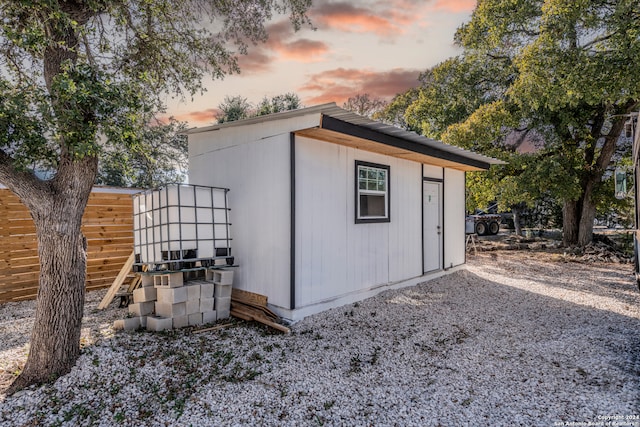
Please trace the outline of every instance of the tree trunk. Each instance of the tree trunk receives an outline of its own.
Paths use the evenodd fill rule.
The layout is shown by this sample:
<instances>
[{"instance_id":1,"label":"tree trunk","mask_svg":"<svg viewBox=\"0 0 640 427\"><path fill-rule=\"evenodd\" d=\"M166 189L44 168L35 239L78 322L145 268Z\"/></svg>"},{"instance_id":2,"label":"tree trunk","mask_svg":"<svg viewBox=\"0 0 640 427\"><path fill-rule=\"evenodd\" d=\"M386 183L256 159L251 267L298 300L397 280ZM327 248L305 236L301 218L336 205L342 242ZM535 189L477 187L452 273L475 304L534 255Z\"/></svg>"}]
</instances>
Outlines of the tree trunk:
<instances>
[{"instance_id":1,"label":"tree trunk","mask_svg":"<svg viewBox=\"0 0 640 427\"><path fill-rule=\"evenodd\" d=\"M520 210L517 206L512 208L513 220L516 235L520 236L524 235L522 233L522 229L520 219Z\"/></svg>"},{"instance_id":2,"label":"tree trunk","mask_svg":"<svg viewBox=\"0 0 640 427\"><path fill-rule=\"evenodd\" d=\"M578 246L584 247L593 241L593 228L596 210L596 206L592 201L594 182L591 181L587 183L583 197L582 208L580 213L580 217L578 239Z\"/></svg>"},{"instance_id":3,"label":"tree trunk","mask_svg":"<svg viewBox=\"0 0 640 427\"><path fill-rule=\"evenodd\" d=\"M579 208L579 202L570 200L564 202L563 209L563 244L565 247L577 245L579 232L580 220L579 215L581 211Z\"/></svg>"},{"instance_id":4,"label":"tree trunk","mask_svg":"<svg viewBox=\"0 0 640 427\"><path fill-rule=\"evenodd\" d=\"M593 191L596 184L595 177L585 182L581 199L578 201L565 201L563 209L563 246L578 246L583 247L592 242L593 236L593 227L596 211L596 207L592 200Z\"/></svg>"},{"instance_id":5,"label":"tree trunk","mask_svg":"<svg viewBox=\"0 0 640 427\"><path fill-rule=\"evenodd\" d=\"M36 229L40 266L40 273L34 326L32 331L29 355L23 371L6 392L11 394L27 386L54 380L70 371L79 355L81 325L84 303L86 268L86 241L81 232L82 218L97 171L97 158L86 158L78 161L69 160L60 167L58 174L49 184L44 194L18 194L30 210Z\"/></svg>"}]
</instances>

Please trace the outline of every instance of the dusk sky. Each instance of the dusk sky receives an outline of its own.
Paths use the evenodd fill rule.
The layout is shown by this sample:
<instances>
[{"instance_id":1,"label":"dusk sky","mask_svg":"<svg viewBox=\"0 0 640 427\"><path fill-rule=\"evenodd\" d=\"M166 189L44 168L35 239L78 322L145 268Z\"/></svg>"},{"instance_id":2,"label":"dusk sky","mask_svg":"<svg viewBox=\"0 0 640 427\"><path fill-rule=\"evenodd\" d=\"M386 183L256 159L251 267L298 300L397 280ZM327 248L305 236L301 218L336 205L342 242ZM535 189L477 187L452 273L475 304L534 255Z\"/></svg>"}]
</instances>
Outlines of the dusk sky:
<instances>
[{"instance_id":1,"label":"dusk sky","mask_svg":"<svg viewBox=\"0 0 640 427\"><path fill-rule=\"evenodd\" d=\"M241 95L254 105L265 96L269 97L295 91L306 107L327 102L335 102L340 106L351 96L364 93L389 100L395 95L417 85L420 72L458 53L453 41L455 30L469 19L476 0L362 0L348 1L314 0L309 15L316 30L304 27L296 33L286 17L280 16L268 24L269 39L266 44L250 47L248 56L240 57L241 74L227 76L224 80L206 81L208 90L205 94L183 102L170 100L168 114L188 123L189 127L209 125L215 122L216 108L226 96Z\"/></svg>"}]
</instances>

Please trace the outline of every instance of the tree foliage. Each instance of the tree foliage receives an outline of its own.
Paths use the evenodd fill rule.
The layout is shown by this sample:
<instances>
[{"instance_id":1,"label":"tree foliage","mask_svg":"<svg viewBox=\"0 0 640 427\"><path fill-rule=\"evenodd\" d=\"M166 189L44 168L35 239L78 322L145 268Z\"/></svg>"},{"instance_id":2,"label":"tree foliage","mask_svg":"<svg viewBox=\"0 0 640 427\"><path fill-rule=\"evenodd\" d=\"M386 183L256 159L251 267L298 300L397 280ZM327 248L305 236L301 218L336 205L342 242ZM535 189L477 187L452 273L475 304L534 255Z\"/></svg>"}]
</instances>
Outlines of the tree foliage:
<instances>
[{"instance_id":1,"label":"tree foliage","mask_svg":"<svg viewBox=\"0 0 640 427\"><path fill-rule=\"evenodd\" d=\"M343 104L343 108L369 118L377 118L384 111L388 104L388 102L381 98L376 97L372 97L367 93L363 94L357 94L354 96L347 99L347 101Z\"/></svg>"},{"instance_id":2,"label":"tree foliage","mask_svg":"<svg viewBox=\"0 0 640 427\"><path fill-rule=\"evenodd\" d=\"M125 146L118 150L111 148L104 149L101 156L96 184L122 187L155 188L170 183L184 182L186 178L187 162L187 140L186 135L182 134L187 128L185 123L171 119L166 123L153 118L153 122L143 129L142 140L128 151Z\"/></svg>"},{"instance_id":3,"label":"tree foliage","mask_svg":"<svg viewBox=\"0 0 640 427\"><path fill-rule=\"evenodd\" d=\"M511 164L494 173L493 188L498 190L495 196L507 205L530 203L540 197L551 197L563 206L563 227L565 244L586 244L592 239L592 228L598 200L605 185L612 159L623 156L626 146L620 137L626 114L638 108L640 96L640 79L636 79L640 53L640 10L634 0L609 1L529 0L480 0L469 22L458 30L455 41L465 49L462 54L429 70L421 77L423 84L416 99L405 111L405 121L428 135L507 160ZM516 149L519 140L541 143L526 155Z\"/></svg>"},{"instance_id":4,"label":"tree foliage","mask_svg":"<svg viewBox=\"0 0 640 427\"><path fill-rule=\"evenodd\" d=\"M295 110L303 107L302 103L298 95L292 92L274 96L270 99L265 96L256 107L254 115L259 116L271 114L279 112Z\"/></svg>"},{"instance_id":5,"label":"tree foliage","mask_svg":"<svg viewBox=\"0 0 640 427\"><path fill-rule=\"evenodd\" d=\"M79 335L83 304L86 261L86 242L80 231L81 219L92 187L98 175L98 159L103 154L115 156L133 153L140 155L150 148L143 144L151 116L163 111L165 95L189 96L203 91L202 78L207 75L217 78L238 71L237 55L246 52L247 44L265 41L267 36L265 24L276 13L288 13L295 29L307 22L306 11L310 6L311 0L242 0L233 2L208 0L158 1L136 0L119 1L101 0L80 1L66 0L0 0L0 181L17 194L30 211L35 223L40 255L40 284L35 321L27 364L10 391L66 373L79 355ZM33 173L39 167L53 172L51 179L43 181Z\"/></svg>"},{"instance_id":6,"label":"tree foliage","mask_svg":"<svg viewBox=\"0 0 640 427\"><path fill-rule=\"evenodd\" d=\"M245 97L238 95L236 96L225 96L224 100L218 105L219 113L216 114L216 119L218 123L222 123L240 120L250 117L252 106Z\"/></svg>"},{"instance_id":7,"label":"tree foliage","mask_svg":"<svg viewBox=\"0 0 640 427\"><path fill-rule=\"evenodd\" d=\"M298 95L292 92L274 96L271 98L265 97L255 106L251 103L246 98L239 95L233 96L225 96L225 100L218 105L219 112L216 117L218 123L223 123L233 121L280 112L298 109L303 107L302 103Z\"/></svg>"}]
</instances>

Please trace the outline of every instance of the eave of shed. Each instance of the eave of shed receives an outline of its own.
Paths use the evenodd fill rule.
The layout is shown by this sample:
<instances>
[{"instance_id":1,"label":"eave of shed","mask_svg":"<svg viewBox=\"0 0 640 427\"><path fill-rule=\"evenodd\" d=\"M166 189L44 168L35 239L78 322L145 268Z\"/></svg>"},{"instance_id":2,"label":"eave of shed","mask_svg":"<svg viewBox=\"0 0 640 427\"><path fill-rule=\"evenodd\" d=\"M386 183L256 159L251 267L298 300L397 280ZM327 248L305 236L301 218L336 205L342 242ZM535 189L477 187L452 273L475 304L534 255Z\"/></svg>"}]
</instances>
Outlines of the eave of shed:
<instances>
[{"instance_id":1,"label":"eave of shed","mask_svg":"<svg viewBox=\"0 0 640 427\"><path fill-rule=\"evenodd\" d=\"M320 114L319 126L294 130L294 134L319 140L381 154L437 166L451 168L463 171L474 171L487 170L492 165L505 164L505 162L427 138L414 132L411 132L364 117L339 107L334 103L330 103L297 110L288 111L186 131L188 135L231 127L249 125L312 114Z\"/></svg>"}]
</instances>

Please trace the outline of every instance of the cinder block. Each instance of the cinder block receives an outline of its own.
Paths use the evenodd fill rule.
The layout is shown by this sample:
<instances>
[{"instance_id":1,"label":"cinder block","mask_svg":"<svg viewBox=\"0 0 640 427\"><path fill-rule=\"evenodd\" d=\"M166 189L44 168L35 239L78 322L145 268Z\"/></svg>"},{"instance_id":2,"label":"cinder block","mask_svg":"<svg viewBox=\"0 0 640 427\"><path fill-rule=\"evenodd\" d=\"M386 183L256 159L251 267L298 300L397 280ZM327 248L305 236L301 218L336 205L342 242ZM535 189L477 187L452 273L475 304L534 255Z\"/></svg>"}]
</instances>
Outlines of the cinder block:
<instances>
[{"instance_id":1,"label":"cinder block","mask_svg":"<svg viewBox=\"0 0 640 427\"><path fill-rule=\"evenodd\" d=\"M223 284L215 283L215 288L214 295L216 298L221 297L231 297L232 291L232 285L227 285Z\"/></svg>"},{"instance_id":2,"label":"cinder block","mask_svg":"<svg viewBox=\"0 0 640 427\"><path fill-rule=\"evenodd\" d=\"M200 300L198 299L196 300L188 300L185 302L186 306L186 314L188 315L196 313L201 312L200 307Z\"/></svg>"},{"instance_id":3,"label":"cinder block","mask_svg":"<svg viewBox=\"0 0 640 427\"><path fill-rule=\"evenodd\" d=\"M155 304L153 300L149 302L145 302L130 304L128 308L129 313L137 317L145 316L153 313Z\"/></svg>"},{"instance_id":4,"label":"cinder block","mask_svg":"<svg viewBox=\"0 0 640 427\"><path fill-rule=\"evenodd\" d=\"M150 286L148 287L142 287L137 289L133 291L133 295L134 303L139 303L153 301L157 300L157 293L156 288Z\"/></svg>"},{"instance_id":5,"label":"cinder block","mask_svg":"<svg viewBox=\"0 0 640 427\"><path fill-rule=\"evenodd\" d=\"M206 270L205 271L205 280L213 282L214 278L214 270L210 270L208 269Z\"/></svg>"},{"instance_id":6,"label":"cinder block","mask_svg":"<svg viewBox=\"0 0 640 427\"><path fill-rule=\"evenodd\" d=\"M141 327L146 329L147 321L148 316L143 316L139 317Z\"/></svg>"},{"instance_id":7,"label":"cinder block","mask_svg":"<svg viewBox=\"0 0 640 427\"><path fill-rule=\"evenodd\" d=\"M225 285L231 285L233 282L233 276L234 272L231 270L215 270L214 273L214 283Z\"/></svg>"},{"instance_id":8,"label":"cinder block","mask_svg":"<svg viewBox=\"0 0 640 427\"><path fill-rule=\"evenodd\" d=\"M214 310L214 303L215 299L213 298L201 298L199 301L199 311L201 312L205 312Z\"/></svg>"},{"instance_id":9,"label":"cinder block","mask_svg":"<svg viewBox=\"0 0 640 427\"><path fill-rule=\"evenodd\" d=\"M175 288L183 286L183 272L175 272L173 273L161 274L153 275L154 287L159 288Z\"/></svg>"},{"instance_id":10,"label":"cinder block","mask_svg":"<svg viewBox=\"0 0 640 427\"><path fill-rule=\"evenodd\" d=\"M173 325L172 318L161 317L153 316L149 316L147 319L147 330L154 331L159 331L168 330L172 329Z\"/></svg>"},{"instance_id":11,"label":"cinder block","mask_svg":"<svg viewBox=\"0 0 640 427\"><path fill-rule=\"evenodd\" d=\"M214 285L215 284L211 283L204 282L200 284L201 292L201 294L200 298L213 298L214 296Z\"/></svg>"},{"instance_id":12,"label":"cinder block","mask_svg":"<svg viewBox=\"0 0 640 427\"><path fill-rule=\"evenodd\" d=\"M229 318L230 316L230 309L228 308L224 309L218 309L216 310L216 314L217 320Z\"/></svg>"},{"instance_id":13,"label":"cinder block","mask_svg":"<svg viewBox=\"0 0 640 427\"><path fill-rule=\"evenodd\" d=\"M172 318L173 320L173 328L181 328L185 327L189 325L189 316L185 315L181 316L177 316Z\"/></svg>"},{"instance_id":14,"label":"cinder block","mask_svg":"<svg viewBox=\"0 0 640 427\"><path fill-rule=\"evenodd\" d=\"M226 258L218 258L214 260L214 265L218 266L227 265L227 262Z\"/></svg>"},{"instance_id":15,"label":"cinder block","mask_svg":"<svg viewBox=\"0 0 640 427\"><path fill-rule=\"evenodd\" d=\"M230 308L231 298L229 297L216 297L215 299L214 306L216 311L223 310L229 310Z\"/></svg>"},{"instance_id":16,"label":"cinder block","mask_svg":"<svg viewBox=\"0 0 640 427\"><path fill-rule=\"evenodd\" d=\"M203 317L202 313L194 313L188 315L189 321L189 325L192 326L201 325L203 322Z\"/></svg>"},{"instance_id":17,"label":"cinder block","mask_svg":"<svg viewBox=\"0 0 640 427\"><path fill-rule=\"evenodd\" d=\"M157 301L162 303L175 304L187 301L188 297L187 287L182 287L178 288L157 288Z\"/></svg>"},{"instance_id":18,"label":"cinder block","mask_svg":"<svg viewBox=\"0 0 640 427\"><path fill-rule=\"evenodd\" d=\"M203 324L214 323L217 319L217 313L214 309L214 311L205 311L202 313L203 317Z\"/></svg>"},{"instance_id":19,"label":"cinder block","mask_svg":"<svg viewBox=\"0 0 640 427\"><path fill-rule=\"evenodd\" d=\"M185 286L187 290L187 299L190 300L197 300L201 298L201 285L197 283L193 283L195 284L187 284L187 286Z\"/></svg>"},{"instance_id":20,"label":"cinder block","mask_svg":"<svg viewBox=\"0 0 640 427\"><path fill-rule=\"evenodd\" d=\"M166 303L160 302L155 302L155 311L157 315L170 318L173 317L186 315L186 302L183 302L175 304Z\"/></svg>"},{"instance_id":21,"label":"cinder block","mask_svg":"<svg viewBox=\"0 0 640 427\"><path fill-rule=\"evenodd\" d=\"M114 322L113 328L117 330L123 329L126 330L134 330L140 327L140 317L130 317L132 318L119 319Z\"/></svg>"},{"instance_id":22,"label":"cinder block","mask_svg":"<svg viewBox=\"0 0 640 427\"><path fill-rule=\"evenodd\" d=\"M154 285L154 281L153 276L152 276L148 274L142 274L141 277L141 286L144 287L153 287Z\"/></svg>"}]
</instances>

